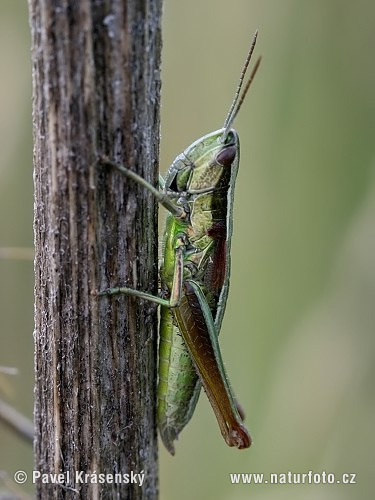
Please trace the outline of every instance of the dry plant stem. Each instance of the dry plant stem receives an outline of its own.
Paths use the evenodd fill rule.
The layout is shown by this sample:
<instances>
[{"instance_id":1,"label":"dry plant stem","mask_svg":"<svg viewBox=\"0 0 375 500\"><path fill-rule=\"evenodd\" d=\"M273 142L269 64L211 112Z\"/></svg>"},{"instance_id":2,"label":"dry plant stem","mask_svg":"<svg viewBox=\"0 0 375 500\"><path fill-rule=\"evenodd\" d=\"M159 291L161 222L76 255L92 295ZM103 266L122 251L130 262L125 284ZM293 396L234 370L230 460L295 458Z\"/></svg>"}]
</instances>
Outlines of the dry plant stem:
<instances>
[{"instance_id":1,"label":"dry plant stem","mask_svg":"<svg viewBox=\"0 0 375 500\"><path fill-rule=\"evenodd\" d=\"M161 30L161 0L64 0L29 0L32 37L35 212L35 468L45 473L85 471L109 474L145 472L144 484L68 484L61 486L37 483L37 498L81 498L156 499L158 493L157 470L157 440L155 428L156 336L156 313L145 303L132 298L98 298L96 291L124 283L137 288L157 293L157 207L151 195L113 170L101 168L96 161L102 154L128 166L156 186L158 157Z\"/></svg>"}]
</instances>

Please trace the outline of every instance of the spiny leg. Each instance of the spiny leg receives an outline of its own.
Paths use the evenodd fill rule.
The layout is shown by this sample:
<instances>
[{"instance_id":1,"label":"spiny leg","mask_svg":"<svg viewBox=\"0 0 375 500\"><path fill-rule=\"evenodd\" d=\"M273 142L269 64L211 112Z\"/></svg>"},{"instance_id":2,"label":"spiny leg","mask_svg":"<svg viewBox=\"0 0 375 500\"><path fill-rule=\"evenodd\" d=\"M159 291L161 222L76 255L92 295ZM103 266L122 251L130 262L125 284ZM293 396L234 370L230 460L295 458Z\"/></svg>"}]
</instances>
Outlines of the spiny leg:
<instances>
[{"instance_id":1,"label":"spiny leg","mask_svg":"<svg viewBox=\"0 0 375 500\"><path fill-rule=\"evenodd\" d=\"M164 299L153 295L148 293L125 287L113 287L115 288L110 288L102 291L97 294L100 296L107 296L124 294L140 298L148 301L153 302L159 305L169 307L169 300Z\"/></svg>"},{"instance_id":2,"label":"spiny leg","mask_svg":"<svg viewBox=\"0 0 375 500\"><path fill-rule=\"evenodd\" d=\"M160 191L140 176L131 170L122 165L112 161L104 156L99 159L99 164L103 166L109 166L116 169L124 175L133 180L153 194L157 201L167 210L173 215L180 219L184 219L186 216L185 212L182 208L178 206L164 193ZM165 184L164 179L159 177L159 184L164 187Z\"/></svg>"},{"instance_id":3,"label":"spiny leg","mask_svg":"<svg viewBox=\"0 0 375 500\"><path fill-rule=\"evenodd\" d=\"M175 251L175 259L173 280L170 299L166 299L144 292L126 287L115 287L99 292L98 296L106 296L123 294L133 296L170 308L178 306L181 300L183 277L184 254L186 249L186 236L182 233L176 236Z\"/></svg>"}]
</instances>

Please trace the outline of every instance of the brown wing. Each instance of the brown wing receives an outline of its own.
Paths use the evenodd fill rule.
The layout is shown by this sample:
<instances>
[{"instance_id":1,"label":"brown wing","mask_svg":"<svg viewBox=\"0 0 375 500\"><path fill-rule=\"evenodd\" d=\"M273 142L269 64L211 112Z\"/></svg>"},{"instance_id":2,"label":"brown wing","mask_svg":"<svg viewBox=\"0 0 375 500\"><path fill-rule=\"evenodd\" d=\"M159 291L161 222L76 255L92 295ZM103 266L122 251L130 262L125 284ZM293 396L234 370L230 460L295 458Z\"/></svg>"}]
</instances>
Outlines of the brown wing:
<instances>
[{"instance_id":1,"label":"brown wing","mask_svg":"<svg viewBox=\"0 0 375 500\"><path fill-rule=\"evenodd\" d=\"M183 293L180 304L173 312L200 379L215 413L219 425L223 436L229 446L235 446L241 449L249 447L251 443L251 438L236 409L228 384L225 379L225 374L220 370L218 358L222 356L214 348L208 325L192 282L186 281L183 286Z\"/></svg>"}]
</instances>

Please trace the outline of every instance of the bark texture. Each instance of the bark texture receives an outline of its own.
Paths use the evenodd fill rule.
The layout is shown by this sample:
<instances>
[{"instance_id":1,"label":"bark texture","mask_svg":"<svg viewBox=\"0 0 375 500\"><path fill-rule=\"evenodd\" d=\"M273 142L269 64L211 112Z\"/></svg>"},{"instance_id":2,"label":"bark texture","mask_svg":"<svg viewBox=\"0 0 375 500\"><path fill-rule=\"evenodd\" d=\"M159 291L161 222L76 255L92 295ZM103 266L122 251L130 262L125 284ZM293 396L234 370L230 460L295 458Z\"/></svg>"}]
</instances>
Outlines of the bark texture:
<instances>
[{"instance_id":1,"label":"bark texture","mask_svg":"<svg viewBox=\"0 0 375 500\"><path fill-rule=\"evenodd\" d=\"M37 498L134 499L157 497L157 442L155 426L156 346L156 312L147 303L127 297L97 299L96 291L121 284L157 293L157 270L156 203L149 193L113 170L97 166L96 159L102 154L131 168L152 183L156 184L158 154L161 30L161 0L29 0L32 35L35 211L35 441L36 469L44 473L70 473L63 485L37 483ZM144 471L144 485L119 483L95 484L95 474L130 474ZM76 471L93 475L82 484L74 480Z\"/></svg>"}]
</instances>

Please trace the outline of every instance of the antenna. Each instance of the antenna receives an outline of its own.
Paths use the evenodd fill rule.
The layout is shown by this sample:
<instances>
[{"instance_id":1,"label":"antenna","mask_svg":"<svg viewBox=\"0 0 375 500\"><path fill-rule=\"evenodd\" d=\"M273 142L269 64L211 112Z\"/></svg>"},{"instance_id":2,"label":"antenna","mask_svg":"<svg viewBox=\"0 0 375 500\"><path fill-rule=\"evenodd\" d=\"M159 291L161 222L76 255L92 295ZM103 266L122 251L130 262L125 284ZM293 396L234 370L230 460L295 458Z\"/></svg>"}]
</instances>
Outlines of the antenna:
<instances>
[{"instance_id":1,"label":"antenna","mask_svg":"<svg viewBox=\"0 0 375 500\"><path fill-rule=\"evenodd\" d=\"M258 30L256 30L248 53L242 70L237 88L236 93L225 121L223 127L224 131L220 139L221 142L225 142L225 140L229 132L230 128L240 109L244 101L246 95L258 69L259 65L261 61L261 57L258 58L243 91L241 95L240 94L243 83L256 43L258 34Z\"/></svg>"}]
</instances>

